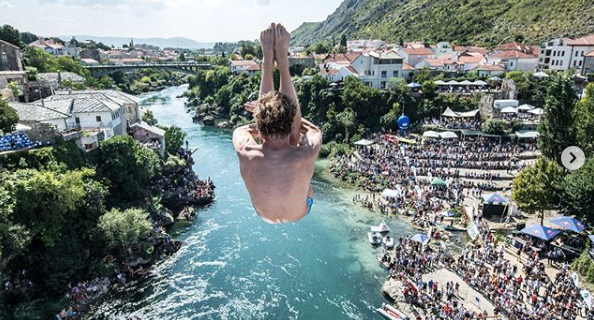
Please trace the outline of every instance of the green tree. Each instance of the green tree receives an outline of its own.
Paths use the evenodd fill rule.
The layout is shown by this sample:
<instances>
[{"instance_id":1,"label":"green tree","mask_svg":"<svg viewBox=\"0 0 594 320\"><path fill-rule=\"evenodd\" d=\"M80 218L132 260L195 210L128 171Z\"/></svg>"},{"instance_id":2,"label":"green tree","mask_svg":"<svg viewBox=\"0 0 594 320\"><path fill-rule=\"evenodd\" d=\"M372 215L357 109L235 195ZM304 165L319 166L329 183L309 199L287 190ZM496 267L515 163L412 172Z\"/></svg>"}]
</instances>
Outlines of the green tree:
<instances>
[{"instance_id":1,"label":"green tree","mask_svg":"<svg viewBox=\"0 0 594 320\"><path fill-rule=\"evenodd\" d=\"M28 32L21 32L20 35L21 42L25 45L27 45L39 39L40 38L36 35L32 33Z\"/></svg>"},{"instance_id":2,"label":"green tree","mask_svg":"<svg viewBox=\"0 0 594 320\"><path fill-rule=\"evenodd\" d=\"M341 112L336 115L336 118L339 124L344 130L345 136L345 140L343 141L349 143L349 138L351 134L355 128L356 124L355 119L356 121L356 116L352 109L348 108Z\"/></svg>"},{"instance_id":3,"label":"green tree","mask_svg":"<svg viewBox=\"0 0 594 320\"><path fill-rule=\"evenodd\" d=\"M179 149L183 147L187 135L181 128L174 125L169 127L162 127L165 131L166 150L170 154L175 155Z\"/></svg>"},{"instance_id":4,"label":"green tree","mask_svg":"<svg viewBox=\"0 0 594 320\"><path fill-rule=\"evenodd\" d=\"M0 98L0 130L6 133L13 131L15 125L18 123L19 119L18 115L13 108L9 106L8 102Z\"/></svg>"},{"instance_id":5,"label":"green tree","mask_svg":"<svg viewBox=\"0 0 594 320\"><path fill-rule=\"evenodd\" d=\"M575 118L576 124L577 137L579 145L585 153L587 157L594 156L594 84L589 84L586 89L584 98L576 105L576 114Z\"/></svg>"},{"instance_id":6,"label":"green tree","mask_svg":"<svg viewBox=\"0 0 594 320\"><path fill-rule=\"evenodd\" d=\"M152 227L147 218L147 214L145 211L138 209L130 209L123 211L116 209L112 209L100 218L99 224L98 226L104 236L109 247L113 249L118 249L133 244L137 243L141 240L147 238L150 233Z\"/></svg>"},{"instance_id":7,"label":"green tree","mask_svg":"<svg viewBox=\"0 0 594 320\"><path fill-rule=\"evenodd\" d=\"M161 160L156 152L138 144L131 136L118 136L104 142L100 148L99 156L97 160L97 174L100 179L107 179L110 193L109 202L113 205L119 205L141 201L151 195L151 186L153 186L155 178L159 176L161 171Z\"/></svg>"},{"instance_id":8,"label":"green tree","mask_svg":"<svg viewBox=\"0 0 594 320\"><path fill-rule=\"evenodd\" d=\"M341 36L340 45L341 46L345 48L347 48L347 39L346 34L343 33Z\"/></svg>"},{"instance_id":9,"label":"green tree","mask_svg":"<svg viewBox=\"0 0 594 320\"><path fill-rule=\"evenodd\" d=\"M570 173L565 179L565 195L563 198L563 207L570 213L578 215L581 218L587 220L590 224L594 224L594 215L592 214L594 211L594 178L594 158L587 159L583 167Z\"/></svg>"},{"instance_id":10,"label":"green tree","mask_svg":"<svg viewBox=\"0 0 594 320\"><path fill-rule=\"evenodd\" d=\"M576 100L576 96L572 86L572 80L566 76L560 75L555 75L552 79L549 86L545 107L545 114L538 128L539 137L537 141L538 147L541 151L543 155L560 163L561 155L566 148L575 144L576 140L574 130L574 116L573 112Z\"/></svg>"},{"instance_id":11,"label":"green tree","mask_svg":"<svg viewBox=\"0 0 594 320\"><path fill-rule=\"evenodd\" d=\"M21 41L20 32L16 29L13 27L9 25L4 25L0 27L0 39L17 46L22 47L23 43Z\"/></svg>"},{"instance_id":12,"label":"green tree","mask_svg":"<svg viewBox=\"0 0 594 320\"><path fill-rule=\"evenodd\" d=\"M564 176L564 170L555 162L541 157L532 167L526 168L513 180L513 189L512 198L518 204L518 208L523 211L530 214L540 213L541 223L543 223L544 215L545 210L556 208L560 202L560 196L562 192L561 186Z\"/></svg>"}]
</instances>

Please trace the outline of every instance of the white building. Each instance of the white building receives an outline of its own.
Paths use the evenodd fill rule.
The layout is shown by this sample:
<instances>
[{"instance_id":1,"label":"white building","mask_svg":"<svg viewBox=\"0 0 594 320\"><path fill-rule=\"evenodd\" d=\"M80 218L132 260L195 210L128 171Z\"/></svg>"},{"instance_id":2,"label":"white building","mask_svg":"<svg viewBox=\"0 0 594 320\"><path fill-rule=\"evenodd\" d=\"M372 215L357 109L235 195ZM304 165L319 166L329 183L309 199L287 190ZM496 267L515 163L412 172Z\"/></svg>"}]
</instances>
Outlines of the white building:
<instances>
[{"instance_id":1,"label":"white building","mask_svg":"<svg viewBox=\"0 0 594 320\"><path fill-rule=\"evenodd\" d=\"M415 66L425 59L435 59L435 54L430 48L422 47L407 47L403 48L398 48L397 54L403 58L405 62L412 66Z\"/></svg>"},{"instance_id":2,"label":"white building","mask_svg":"<svg viewBox=\"0 0 594 320\"><path fill-rule=\"evenodd\" d=\"M231 61L230 66L231 73L232 72L236 74L239 74L243 72L248 72L248 69L258 67L258 63L252 60L240 60L236 61Z\"/></svg>"},{"instance_id":3,"label":"white building","mask_svg":"<svg viewBox=\"0 0 594 320\"><path fill-rule=\"evenodd\" d=\"M440 58L442 55L446 54L450 54L454 53L453 47L452 47L450 43L446 41L442 41L442 42L437 43L434 49L435 55L436 58Z\"/></svg>"},{"instance_id":4,"label":"white building","mask_svg":"<svg viewBox=\"0 0 594 320\"><path fill-rule=\"evenodd\" d=\"M324 60L324 62L321 66L321 74L327 78L331 82L341 81L350 76L358 78L367 86L379 89L385 89L389 79L397 77L399 78L404 77L403 70L404 65L403 58L393 51L389 51L380 53L372 51L371 52L354 55L332 55L332 57ZM409 68L407 74L413 71ZM355 60L351 60L354 56Z\"/></svg>"},{"instance_id":5,"label":"white building","mask_svg":"<svg viewBox=\"0 0 594 320\"><path fill-rule=\"evenodd\" d=\"M534 72L537 67L539 59L537 56L519 51L503 51L491 54L487 56L487 63L493 65L499 65L505 68L506 72L513 71Z\"/></svg>"},{"instance_id":6,"label":"white building","mask_svg":"<svg viewBox=\"0 0 594 320\"><path fill-rule=\"evenodd\" d=\"M538 66L544 69L559 70L578 69L582 69L585 54L594 50L594 34L577 39L565 38L560 38L551 40L542 44L539 57Z\"/></svg>"},{"instance_id":7,"label":"white building","mask_svg":"<svg viewBox=\"0 0 594 320\"><path fill-rule=\"evenodd\" d=\"M40 49L57 57L64 56L68 56L68 51L66 47L60 43L53 39L41 38L29 44L29 46L35 47Z\"/></svg>"},{"instance_id":8,"label":"white building","mask_svg":"<svg viewBox=\"0 0 594 320\"><path fill-rule=\"evenodd\" d=\"M140 99L132 95L120 91L110 90L99 90L97 91L75 91L67 92L69 91L56 92L58 93L50 98L54 100L73 99L94 99L105 100L109 102L114 103L120 106L125 110L125 114L127 126L141 121L142 116L139 104L140 103Z\"/></svg>"},{"instance_id":9,"label":"white building","mask_svg":"<svg viewBox=\"0 0 594 320\"><path fill-rule=\"evenodd\" d=\"M386 41L375 39L377 40L357 40L347 41L347 51L358 52L366 52L378 50L382 50L386 48Z\"/></svg>"}]
</instances>

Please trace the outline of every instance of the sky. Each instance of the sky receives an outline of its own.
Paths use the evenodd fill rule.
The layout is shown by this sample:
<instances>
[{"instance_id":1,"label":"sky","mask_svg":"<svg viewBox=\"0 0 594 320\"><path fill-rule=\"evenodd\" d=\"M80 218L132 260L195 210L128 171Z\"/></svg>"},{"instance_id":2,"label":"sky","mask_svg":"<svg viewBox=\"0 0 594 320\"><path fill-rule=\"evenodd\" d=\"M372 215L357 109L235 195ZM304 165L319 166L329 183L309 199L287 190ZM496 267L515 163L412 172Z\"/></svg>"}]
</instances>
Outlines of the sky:
<instances>
[{"instance_id":1,"label":"sky","mask_svg":"<svg viewBox=\"0 0 594 320\"><path fill-rule=\"evenodd\" d=\"M272 22L282 22L291 32L304 22L315 22L323 20L336 9L343 0L0 0L0 24L10 24L22 32L27 31L43 36L74 35L129 37L147 38L152 37L185 37L201 42L208 42L250 40L258 38L260 31Z\"/></svg>"}]
</instances>

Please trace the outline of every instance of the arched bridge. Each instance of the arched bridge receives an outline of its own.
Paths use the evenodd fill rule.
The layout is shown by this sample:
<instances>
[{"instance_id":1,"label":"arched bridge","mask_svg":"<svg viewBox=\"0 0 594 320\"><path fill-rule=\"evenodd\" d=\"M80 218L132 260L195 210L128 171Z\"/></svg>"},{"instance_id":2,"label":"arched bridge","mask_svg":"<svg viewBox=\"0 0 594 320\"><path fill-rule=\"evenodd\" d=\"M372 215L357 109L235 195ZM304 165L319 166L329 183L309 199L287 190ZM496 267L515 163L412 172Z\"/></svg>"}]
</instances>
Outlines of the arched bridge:
<instances>
[{"instance_id":1,"label":"arched bridge","mask_svg":"<svg viewBox=\"0 0 594 320\"><path fill-rule=\"evenodd\" d=\"M121 64L105 64L85 65L84 68L90 71L93 76L98 77L122 71L134 71L142 69L163 69L191 74L195 73L201 69L208 69L212 66L208 63L185 63L182 62L178 63L143 63Z\"/></svg>"}]
</instances>

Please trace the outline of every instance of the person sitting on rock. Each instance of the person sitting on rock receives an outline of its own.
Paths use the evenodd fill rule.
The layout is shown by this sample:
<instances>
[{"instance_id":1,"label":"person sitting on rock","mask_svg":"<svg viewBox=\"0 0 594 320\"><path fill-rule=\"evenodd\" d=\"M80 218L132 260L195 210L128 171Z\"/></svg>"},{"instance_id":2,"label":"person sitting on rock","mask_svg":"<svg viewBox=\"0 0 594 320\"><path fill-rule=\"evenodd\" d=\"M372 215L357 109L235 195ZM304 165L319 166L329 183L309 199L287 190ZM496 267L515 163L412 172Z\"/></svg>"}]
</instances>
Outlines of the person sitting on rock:
<instances>
[{"instance_id":1,"label":"person sitting on rock","mask_svg":"<svg viewBox=\"0 0 594 320\"><path fill-rule=\"evenodd\" d=\"M310 122L302 118L295 91L289 70L288 52L290 35L282 25L272 23L260 36L263 54L260 96L258 102L246 104L246 109L254 114L256 122L236 129L233 135L233 144L239 158L241 174L257 214L267 223L282 223L298 221L306 216L311 210L313 202L313 192L311 184L315 163L322 144L321 130ZM274 91L273 72L275 60L280 72L280 91Z\"/></svg>"}]
</instances>

